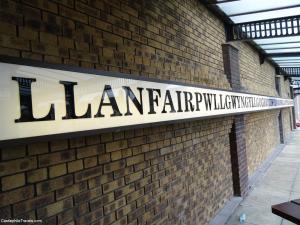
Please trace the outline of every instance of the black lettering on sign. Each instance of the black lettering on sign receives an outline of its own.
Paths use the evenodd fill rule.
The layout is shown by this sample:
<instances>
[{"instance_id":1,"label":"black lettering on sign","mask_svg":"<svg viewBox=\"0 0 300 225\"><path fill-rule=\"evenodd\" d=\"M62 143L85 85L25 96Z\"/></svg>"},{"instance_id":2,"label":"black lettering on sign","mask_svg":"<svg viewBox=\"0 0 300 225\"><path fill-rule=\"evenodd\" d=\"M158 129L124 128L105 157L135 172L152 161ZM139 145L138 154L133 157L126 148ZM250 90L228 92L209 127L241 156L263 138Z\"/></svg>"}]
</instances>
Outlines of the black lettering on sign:
<instances>
[{"instance_id":1,"label":"black lettering on sign","mask_svg":"<svg viewBox=\"0 0 300 225\"><path fill-rule=\"evenodd\" d=\"M237 108L237 104L238 96L231 95L231 100L233 109L236 109Z\"/></svg>"},{"instance_id":2,"label":"black lettering on sign","mask_svg":"<svg viewBox=\"0 0 300 225\"><path fill-rule=\"evenodd\" d=\"M76 119L87 118L91 118L91 104L88 104L88 106L86 112L86 113L81 116L77 116L75 110L74 90L74 86L77 85L77 82L64 81L60 81L59 83L64 85L65 93L65 99L66 111L66 115L61 119Z\"/></svg>"},{"instance_id":3,"label":"black lettering on sign","mask_svg":"<svg viewBox=\"0 0 300 225\"><path fill-rule=\"evenodd\" d=\"M16 77L12 77L12 81L13 80L18 82L19 89L20 107L20 114L21 114L20 118L15 120L16 123L21 122L27 122L44 121L55 120L55 115L54 104L50 104L50 109L47 115L41 118L34 118L32 106L32 95L31 84L36 81L36 79L30 78Z\"/></svg>"},{"instance_id":4,"label":"black lettering on sign","mask_svg":"<svg viewBox=\"0 0 300 225\"><path fill-rule=\"evenodd\" d=\"M154 109L154 102L158 107L158 97L161 97L161 93L159 89L157 89L147 88L147 89L149 96L149 109L150 109L148 113L149 114L156 114L155 110ZM158 93L157 94L154 98L154 92Z\"/></svg>"},{"instance_id":5,"label":"black lettering on sign","mask_svg":"<svg viewBox=\"0 0 300 225\"><path fill-rule=\"evenodd\" d=\"M220 109L225 109L225 106L223 100L223 95L221 94L219 94L220 104ZM225 98L226 100L226 95Z\"/></svg>"},{"instance_id":6,"label":"black lettering on sign","mask_svg":"<svg viewBox=\"0 0 300 225\"><path fill-rule=\"evenodd\" d=\"M165 109L167 105L169 105L171 109L170 112L171 113L175 113L176 111L174 107L173 101L169 90L166 90L166 93L164 102L164 106L162 112L163 113L167 113L166 109Z\"/></svg>"},{"instance_id":7,"label":"black lettering on sign","mask_svg":"<svg viewBox=\"0 0 300 225\"><path fill-rule=\"evenodd\" d=\"M190 92L188 92L184 91L183 94L184 92L185 100L185 112L189 112L189 111L193 112L194 110L194 106L191 101L192 101L193 97L192 93Z\"/></svg>"},{"instance_id":8,"label":"black lettering on sign","mask_svg":"<svg viewBox=\"0 0 300 225\"><path fill-rule=\"evenodd\" d=\"M105 85L102 95L101 100L98 111L95 116L96 117L104 117L104 116L101 112L103 106L108 106L112 107L113 113L112 112L111 117L118 116L122 116L122 115L119 109L114 95L110 85ZM105 99L105 95L107 95L109 100L109 103L105 103L104 101Z\"/></svg>"},{"instance_id":9,"label":"black lettering on sign","mask_svg":"<svg viewBox=\"0 0 300 225\"><path fill-rule=\"evenodd\" d=\"M183 112L181 104L181 93L183 92L179 91L176 91L178 104L178 108L177 112Z\"/></svg>"},{"instance_id":10,"label":"black lettering on sign","mask_svg":"<svg viewBox=\"0 0 300 225\"><path fill-rule=\"evenodd\" d=\"M201 93L197 92L195 92L196 100L196 111L200 111L200 104L202 101L202 97Z\"/></svg>"},{"instance_id":11,"label":"black lettering on sign","mask_svg":"<svg viewBox=\"0 0 300 225\"><path fill-rule=\"evenodd\" d=\"M136 97L132 91L130 87L126 86L123 86L123 90L124 89L126 93L126 97L127 113L126 111L125 116L132 115L131 111L130 113L129 101L129 97L139 112L139 113L143 115L143 105L142 92L144 88L138 87L137 89L139 90L140 98L140 102L138 101Z\"/></svg>"},{"instance_id":12,"label":"black lettering on sign","mask_svg":"<svg viewBox=\"0 0 300 225\"><path fill-rule=\"evenodd\" d=\"M229 95L226 95L225 98L225 103L226 109L231 109L232 105L231 100L230 102L231 99Z\"/></svg>"},{"instance_id":13,"label":"black lettering on sign","mask_svg":"<svg viewBox=\"0 0 300 225\"><path fill-rule=\"evenodd\" d=\"M205 103L206 109L206 111L211 111L212 101L213 94L205 93L203 93Z\"/></svg>"},{"instance_id":14,"label":"black lettering on sign","mask_svg":"<svg viewBox=\"0 0 300 225\"><path fill-rule=\"evenodd\" d=\"M217 99L216 94L211 94L215 97L213 98L214 100L214 110L219 110L220 108L219 104L217 104Z\"/></svg>"}]
</instances>

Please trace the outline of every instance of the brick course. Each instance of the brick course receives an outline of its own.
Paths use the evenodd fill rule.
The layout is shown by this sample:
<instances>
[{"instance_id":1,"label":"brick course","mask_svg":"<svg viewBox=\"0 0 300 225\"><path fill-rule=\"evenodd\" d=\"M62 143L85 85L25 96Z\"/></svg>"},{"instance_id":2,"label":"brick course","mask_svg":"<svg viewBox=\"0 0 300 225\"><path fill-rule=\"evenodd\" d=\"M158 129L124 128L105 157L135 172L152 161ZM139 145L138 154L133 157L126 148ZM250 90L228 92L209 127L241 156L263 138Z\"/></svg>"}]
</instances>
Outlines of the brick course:
<instances>
[{"instance_id":1,"label":"brick course","mask_svg":"<svg viewBox=\"0 0 300 225\"><path fill-rule=\"evenodd\" d=\"M248 114L245 116L246 126L246 146L248 162L248 166L249 176L251 176L259 167L271 152L279 143L280 139L279 138L279 129L278 118L279 110L270 111L255 113Z\"/></svg>"},{"instance_id":2,"label":"brick course","mask_svg":"<svg viewBox=\"0 0 300 225\"><path fill-rule=\"evenodd\" d=\"M272 110L263 112L247 114L245 117L246 129L246 137L245 135L249 178L255 172L280 141L278 118L279 110ZM289 82L282 77L280 77L280 82L281 96L278 95L275 86L275 69L267 60L261 65L259 61L259 55L253 47L246 43L242 42L234 45L239 49L240 59L241 89L246 91L258 94L288 98L290 97ZM289 115L288 113L289 109L283 109L283 128L286 137L291 131L289 124Z\"/></svg>"},{"instance_id":3,"label":"brick course","mask_svg":"<svg viewBox=\"0 0 300 225\"><path fill-rule=\"evenodd\" d=\"M1 180L6 184L2 185L1 202L1 210L16 216L32 211L36 212L37 218L48 219L56 217L58 221L69 222L73 220L78 224L89 224L97 221L105 224L105 221L140 221L157 223L165 220L163 215L168 216L172 223L183 221L191 225L195 220L208 222L217 210L233 195L232 188L228 134L231 128L232 118L227 118L157 127L153 128L145 128L135 134L133 138L139 138L141 133L150 136L157 134L163 138L150 140L140 143L138 147L146 150L138 152L133 156L128 156L114 161L110 160L103 164L98 163L90 168L82 168L78 171L68 169L68 174L65 175L66 168L73 163L77 163L79 159L68 157L64 163L38 164L36 168L24 167L23 173L2 176ZM26 154L24 160L33 157L37 161L41 156L55 157L50 151L53 142L49 142L49 151L41 155L30 156ZM76 150L86 148L88 153L92 145L96 148L103 145L101 135L99 144L79 146ZM5 167L1 167L8 162L13 162L16 167L24 161L3 160L0 164L1 171L5 171ZM170 152L161 151L143 147L155 144L161 149L166 148L174 149ZM95 153L99 158L107 154L111 156L112 152L104 150ZM19 186L10 186L6 179L18 179L13 184ZM26 184L19 176L24 177L24 173L28 174ZM14 155L18 148L11 149L10 154ZM43 169L47 166L49 172ZM111 133L112 137L117 133ZM13 207L8 209L9 204Z\"/></svg>"}]
</instances>

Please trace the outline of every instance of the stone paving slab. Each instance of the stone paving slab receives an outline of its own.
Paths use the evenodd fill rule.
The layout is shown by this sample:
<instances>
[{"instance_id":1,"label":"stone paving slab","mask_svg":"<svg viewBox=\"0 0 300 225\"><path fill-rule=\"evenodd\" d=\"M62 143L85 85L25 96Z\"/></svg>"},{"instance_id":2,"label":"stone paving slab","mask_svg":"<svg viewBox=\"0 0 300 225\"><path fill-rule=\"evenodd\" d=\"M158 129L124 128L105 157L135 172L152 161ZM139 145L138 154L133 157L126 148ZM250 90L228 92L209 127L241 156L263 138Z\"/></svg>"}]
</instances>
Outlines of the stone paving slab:
<instances>
[{"instance_id":1,"label":"stone paving slab","mask_svg":"<svg viewBox=\"0 0 300 225\"><path fill-rule=\"evenodd\" d=\"M240 225L239 218L242 213L246 213L246 221L242 224L247 225L294 225L294 224L271 213L271 205L280 203L295 199L300 198L300 130L298 130L293 132L292 136L282 151L271 164L271 165L263 175L254 185L254 186L246 198L241 202L226 224L227 225Z\"/></svg>"}]
</instances>

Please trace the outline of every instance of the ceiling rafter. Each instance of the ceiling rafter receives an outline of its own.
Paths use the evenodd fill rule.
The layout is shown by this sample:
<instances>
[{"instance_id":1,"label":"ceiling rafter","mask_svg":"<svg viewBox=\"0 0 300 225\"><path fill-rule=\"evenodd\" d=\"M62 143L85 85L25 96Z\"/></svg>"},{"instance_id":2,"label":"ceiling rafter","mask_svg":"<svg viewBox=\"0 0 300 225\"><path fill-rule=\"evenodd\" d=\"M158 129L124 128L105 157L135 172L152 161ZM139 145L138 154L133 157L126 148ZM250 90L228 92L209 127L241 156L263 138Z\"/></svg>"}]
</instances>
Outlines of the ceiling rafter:
<instances>
[{"instance_id":1,"label":"ceiling rafter","mask_svg":"<svg viewBox=\"0 0 300 225\"><path fill-rule=\"evenodd\" d=\"M276 57L300 57L300 52L287 52L283 53L270 53L265 55L265 57L271 58Z\"/></svg>"}]
</instances>

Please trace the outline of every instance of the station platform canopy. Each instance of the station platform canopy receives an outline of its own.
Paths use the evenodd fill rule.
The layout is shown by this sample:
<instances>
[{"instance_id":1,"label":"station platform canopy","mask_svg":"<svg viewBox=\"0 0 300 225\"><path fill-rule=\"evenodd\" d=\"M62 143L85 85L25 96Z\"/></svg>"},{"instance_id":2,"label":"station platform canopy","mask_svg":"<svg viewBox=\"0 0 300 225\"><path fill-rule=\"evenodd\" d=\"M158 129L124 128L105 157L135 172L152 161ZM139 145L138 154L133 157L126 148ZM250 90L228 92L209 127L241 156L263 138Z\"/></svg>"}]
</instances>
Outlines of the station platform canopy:
<instances>
[{"instance_id":1,"label":"station platform canopy","mask_svg":"<svg viewBox=\"0 0 300 225\"><path fill-rule=\"evenodd\" d=\"M300 0L268 0L264 1L260 0L205 0L204 2L206 6L219 15L224 21L226 25L226 35L227 41L248 41L260 51L261 57L261 64L267 59L276 67L276 73L291 78L294 82L300 80Z\"/></svg>"}]
</instances>

